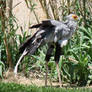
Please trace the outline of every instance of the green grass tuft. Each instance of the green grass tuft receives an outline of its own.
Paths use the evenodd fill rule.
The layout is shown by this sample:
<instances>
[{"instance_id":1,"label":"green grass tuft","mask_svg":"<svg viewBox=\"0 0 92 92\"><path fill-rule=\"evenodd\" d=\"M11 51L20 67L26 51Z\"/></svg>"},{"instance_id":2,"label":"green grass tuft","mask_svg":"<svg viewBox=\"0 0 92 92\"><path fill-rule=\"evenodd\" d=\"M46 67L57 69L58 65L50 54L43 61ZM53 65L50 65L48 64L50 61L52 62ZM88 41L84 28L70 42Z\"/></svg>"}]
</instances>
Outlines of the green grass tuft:
<instances>
[{"instance_id":1,"label":"green grass tuft","mask_svg":"<svg viewBox=\"0 0 92 92\"><path fill-rule=\"evenodd\" d=\"M88 88L59 88L51 87L53 88L49 87L39 87L30 85L30 86L20 84L10 83L0 83L0 92L92 92L92 89Z\"/></svg>"}]
</instances>

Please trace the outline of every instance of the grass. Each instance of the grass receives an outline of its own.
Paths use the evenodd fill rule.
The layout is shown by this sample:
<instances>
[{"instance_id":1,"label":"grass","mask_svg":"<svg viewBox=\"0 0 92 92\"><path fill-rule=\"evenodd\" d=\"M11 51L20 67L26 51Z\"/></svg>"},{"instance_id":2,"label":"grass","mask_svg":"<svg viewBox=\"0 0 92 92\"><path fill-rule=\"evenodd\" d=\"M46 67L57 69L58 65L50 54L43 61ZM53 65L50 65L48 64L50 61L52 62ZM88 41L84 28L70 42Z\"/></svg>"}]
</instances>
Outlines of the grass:
<instances>
[{"instance_id":1,"label":"grass","mask_svg":"<svg viewBox=\"0 0 92 92\"><path fill-rule=\"evenodd\" d=\"M58 88L52 87L54 88L48 87L39 87L30 85L30 86L18 84L12 83L2 83L1 81L0 86L0 92L92 92L92 89L90 88Z\"/></svg>"}]
</instances>

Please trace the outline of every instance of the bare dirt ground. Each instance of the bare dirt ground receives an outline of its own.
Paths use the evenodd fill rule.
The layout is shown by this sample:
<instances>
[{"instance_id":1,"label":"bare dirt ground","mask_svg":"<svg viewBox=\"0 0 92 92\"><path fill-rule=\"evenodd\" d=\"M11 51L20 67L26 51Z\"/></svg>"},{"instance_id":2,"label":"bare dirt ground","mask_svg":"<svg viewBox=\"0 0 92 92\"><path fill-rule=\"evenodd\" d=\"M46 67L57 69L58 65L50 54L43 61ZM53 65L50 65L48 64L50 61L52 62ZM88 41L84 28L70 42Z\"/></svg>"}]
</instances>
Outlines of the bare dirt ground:
<instances>
[{"instance_id":1,"label":"bare dirt ground","mask_svg":"<svg viewBox=\"0 0 92 92\"><path fill-rule=\"evenodd\" d=\"M28 77L28 78L23 75L23 73L19 73L16 75L15 76L13 72L11 72L8 71L4 73L4 80L3 78L2 82L7 83L14 83L28 85L34 85L40 87L41 86L45 86L45 77L40 76L41 74L38 75L37 73L33 73L33 72L30 73L30 77ZM48 79L48 86L59 87L59 82L55 81L50 81L50 79ZM74 85L69 86L71 85L67 83L68 84L63 84L63 87L67 88L66 87L72 88L76 87L74 88L78 87ZM83 88L92 88L92 84L91 86L80 87ZM37 76L38 76L38 77L37 78Z\"/></svg>"},{"instance_id":2,"label":"bare dirt ground","mask_svg":"<svg viewBox=\"0 0 92 92\"><path fill-rule=\"evenodd\" d=\"M11 82L20 84L29 85L43 86L45 85L45 78L44 77L46 76L43 77L39 75L41 74L37 75L34 73L30 73L30 77L28 77L28 78L23 75L23 73L19 73L16 75L15 76L13 72L11 72L8 71L4 73L4 79L1 81L7 83L7 82L11 83ZM48 86L52 86L50 85L55 86L59 86L59 83L57 82L51 82L49 78L48 80ZM38 76L38 77L37 78L37 76ZM40 76L40 77L39 78L39 76Z\"/></svg>"}]
</instances>

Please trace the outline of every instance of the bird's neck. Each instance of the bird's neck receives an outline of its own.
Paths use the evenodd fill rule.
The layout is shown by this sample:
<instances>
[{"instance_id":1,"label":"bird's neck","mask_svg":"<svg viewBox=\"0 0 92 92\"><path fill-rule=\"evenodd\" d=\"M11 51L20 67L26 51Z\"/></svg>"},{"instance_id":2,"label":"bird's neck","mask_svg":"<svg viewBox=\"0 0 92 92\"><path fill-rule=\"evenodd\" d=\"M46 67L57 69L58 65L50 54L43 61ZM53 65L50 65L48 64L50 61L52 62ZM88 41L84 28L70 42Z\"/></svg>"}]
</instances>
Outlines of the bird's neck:
<instances>
[{"instance_id":1,"label":"bird's neck","mask_svg":"<svg viewBox=\"0 0 92 92\"><path fill-rule=\"evenodd\" d=\"M66 20L65 23L72 31L76 31L75 30L77 26L77 22L75 21L70 20Z\"/></svg>"}]
</instances>

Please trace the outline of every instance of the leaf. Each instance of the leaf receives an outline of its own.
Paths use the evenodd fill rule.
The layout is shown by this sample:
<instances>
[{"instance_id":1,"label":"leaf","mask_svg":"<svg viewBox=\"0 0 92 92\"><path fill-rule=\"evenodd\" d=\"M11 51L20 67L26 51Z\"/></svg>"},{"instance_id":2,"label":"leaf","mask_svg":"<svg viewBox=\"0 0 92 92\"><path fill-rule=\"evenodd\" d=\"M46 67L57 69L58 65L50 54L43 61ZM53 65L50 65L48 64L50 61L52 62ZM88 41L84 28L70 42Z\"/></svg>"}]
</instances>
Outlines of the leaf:
<instances>
[{"instance_id":1,"label":"leaf","mask_svg":"<svg viewBox=\"0 0 92 92\"><path fill-rule=\"evenodd\" d=\"M0 65L0 77L2 78L3 77L2 74L3 70L2 72L2 65Z\"/></svg>"}]
</instances>

